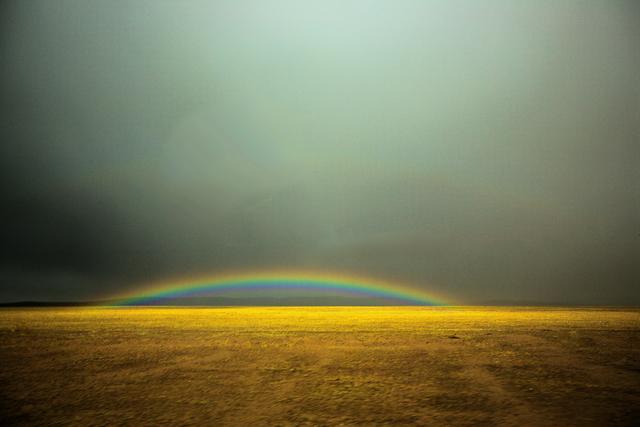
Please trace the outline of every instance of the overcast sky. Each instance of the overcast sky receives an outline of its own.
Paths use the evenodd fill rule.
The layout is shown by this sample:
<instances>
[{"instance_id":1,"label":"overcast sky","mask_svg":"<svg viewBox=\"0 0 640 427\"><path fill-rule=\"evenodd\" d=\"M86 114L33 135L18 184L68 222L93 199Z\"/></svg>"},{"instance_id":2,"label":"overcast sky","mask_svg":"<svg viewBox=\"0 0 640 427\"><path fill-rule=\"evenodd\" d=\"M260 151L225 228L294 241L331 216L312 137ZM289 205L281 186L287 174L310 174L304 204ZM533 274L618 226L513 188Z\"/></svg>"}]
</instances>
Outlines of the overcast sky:
<instances>
[{"instance_id":1,"label":"overcast sky","mask_svg":"<svg viewBox=\"0 0 640 427\"><path fill-rule=\"evenodd\" d=\"M605 304L640 304L640 6L637 1L404 1L80 1L5 1L0 8L0 195L2 202L0 269L0 301L92 299L134 288L141 283L226 271L289 267L346 272L411 283L471 303L500 300Z\"/></svg>"}]
</instances>

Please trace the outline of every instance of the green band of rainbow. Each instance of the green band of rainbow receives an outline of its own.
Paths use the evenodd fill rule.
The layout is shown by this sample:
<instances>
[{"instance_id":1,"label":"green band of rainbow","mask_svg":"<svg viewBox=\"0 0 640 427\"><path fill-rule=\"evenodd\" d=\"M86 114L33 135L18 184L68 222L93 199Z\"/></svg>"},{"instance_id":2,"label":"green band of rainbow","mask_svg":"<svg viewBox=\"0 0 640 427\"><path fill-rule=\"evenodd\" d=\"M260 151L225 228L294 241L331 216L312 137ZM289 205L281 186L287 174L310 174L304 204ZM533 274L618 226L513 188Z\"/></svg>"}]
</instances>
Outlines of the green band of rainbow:
<instances>
[{"instance_id":1,"label":"green band of rainbow","mask_svg":"<svg viewBox=\"0 0 640 427\"><path fill-rule=\"evenodd\" d=\"M410 288L394 283L359 277L337 274L291 271L268 271L264 272L231 274L216 276L208 279L192 280L186 282L169 284L156 284L140 291L112 299L111 305L161 305L161 302L174 298L207 295L218 292L241 290L305 290L338 292L353 295L359 295L397 301L406 305L450 305L442 299L426 292Z\"/></svg>"}]
</instances>

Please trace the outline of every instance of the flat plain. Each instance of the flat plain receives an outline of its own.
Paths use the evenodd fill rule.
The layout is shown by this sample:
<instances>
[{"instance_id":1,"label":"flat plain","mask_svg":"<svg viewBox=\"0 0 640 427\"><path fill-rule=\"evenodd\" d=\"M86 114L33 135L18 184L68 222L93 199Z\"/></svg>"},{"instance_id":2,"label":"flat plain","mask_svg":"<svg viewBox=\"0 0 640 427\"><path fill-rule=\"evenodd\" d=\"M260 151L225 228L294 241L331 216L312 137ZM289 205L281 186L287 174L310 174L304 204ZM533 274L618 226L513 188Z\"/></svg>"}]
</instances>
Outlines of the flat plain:
<instances>
[{"instance_id":1,"label":"flat plain","mask_svg":"<svg viewBox=\"0 0 640 427\"><path fill-rule=\"evenodd\" d=\"M633 425L640 420L640 309L610 308L364 307L139 308L88 308L0 309L0 425L407 425L501 425L580 426Z\"/></svg>"}]
</instances>

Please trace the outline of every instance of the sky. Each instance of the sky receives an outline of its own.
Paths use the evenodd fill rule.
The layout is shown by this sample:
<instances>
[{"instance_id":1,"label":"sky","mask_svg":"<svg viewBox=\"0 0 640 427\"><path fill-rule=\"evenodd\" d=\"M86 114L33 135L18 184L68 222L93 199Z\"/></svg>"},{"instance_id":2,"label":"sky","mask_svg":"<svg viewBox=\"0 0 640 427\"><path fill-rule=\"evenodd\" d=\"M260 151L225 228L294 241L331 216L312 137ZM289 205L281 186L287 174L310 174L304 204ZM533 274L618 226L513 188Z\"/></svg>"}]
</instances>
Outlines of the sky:
<instances>
[{"instance_id":1,"label":"sky","mask_svg":"<svg viewBox=\"0 0 640 427\"><path fill-rule=\"evenodd\" d=\"M470 304L500 301L581 304L640 304L640 5L634 1L525 0L521 1L332 1L136 1L4 1L0 9L0 195L3 201L0 225L0 301L96 299L134 289L141 284L235 271L288 268L346 272L407 284Z\"/></svg>"}]
</instances>

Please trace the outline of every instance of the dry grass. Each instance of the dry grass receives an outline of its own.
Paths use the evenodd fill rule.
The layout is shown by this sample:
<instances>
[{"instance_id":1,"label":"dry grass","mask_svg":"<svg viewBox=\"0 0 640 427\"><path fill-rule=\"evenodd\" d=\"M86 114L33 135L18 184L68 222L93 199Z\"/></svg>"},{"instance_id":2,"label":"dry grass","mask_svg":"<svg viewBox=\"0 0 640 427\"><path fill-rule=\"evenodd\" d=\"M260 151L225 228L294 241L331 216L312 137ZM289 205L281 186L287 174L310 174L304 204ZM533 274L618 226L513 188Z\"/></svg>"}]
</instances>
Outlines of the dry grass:
<instances>
[{"instance_id":1,"label":"dry grass","mask_svg":"<svg viewBox=\"0 0 640 427\"><path fill-rule=\"evenodd\" d=\"M281 308L130 308L0 309L0 424L41 425L173 424L188 425L372 425L381 424L417 425L631 425L640 418L640 311L628 309L427 308L345 307Z\"/></svg>"}]
</instances>

